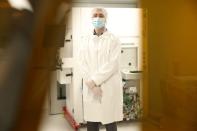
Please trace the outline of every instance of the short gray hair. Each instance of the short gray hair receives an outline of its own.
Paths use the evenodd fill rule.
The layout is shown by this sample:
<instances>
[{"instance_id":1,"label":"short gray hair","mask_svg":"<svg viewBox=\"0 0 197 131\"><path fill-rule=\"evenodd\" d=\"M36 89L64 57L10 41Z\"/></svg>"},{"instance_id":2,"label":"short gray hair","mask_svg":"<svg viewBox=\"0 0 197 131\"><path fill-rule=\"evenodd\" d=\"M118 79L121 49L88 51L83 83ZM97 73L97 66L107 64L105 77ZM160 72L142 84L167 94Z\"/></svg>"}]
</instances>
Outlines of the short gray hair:
<instances>
[{"instance_id":1,"label":"short gray hair","mask_svg":"<svg viewBox=\"0 0 197 131\"><path fill-rule=\"evenodd\" d=\"M101 11L105 17L106 20L107 18L107 14L108 16L106 9L105 9L101 7L97 7L93 8L91 12L91 17L95 11Z\"/></svg>"}]
</instances>

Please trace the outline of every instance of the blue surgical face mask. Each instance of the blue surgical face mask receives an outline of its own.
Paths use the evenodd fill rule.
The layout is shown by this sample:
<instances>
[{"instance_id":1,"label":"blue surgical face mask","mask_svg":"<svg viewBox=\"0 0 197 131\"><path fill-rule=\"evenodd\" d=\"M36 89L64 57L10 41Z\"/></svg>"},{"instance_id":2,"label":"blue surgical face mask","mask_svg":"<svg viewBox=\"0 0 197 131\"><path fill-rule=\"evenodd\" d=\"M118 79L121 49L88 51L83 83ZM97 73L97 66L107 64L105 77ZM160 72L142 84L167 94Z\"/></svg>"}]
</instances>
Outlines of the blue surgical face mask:
<instances>
[{"instance_id":1,"label":"blue surgical face mask","mask_svg":"<svg viewBox=\"0 0 197 131\"><path fill-rule=\"evenodd\" d=\"M95 28L101 28L105 26L105 18L101 18L97 17L96 18L92 18L92 23Z\"/></svg>"}]
</instances>

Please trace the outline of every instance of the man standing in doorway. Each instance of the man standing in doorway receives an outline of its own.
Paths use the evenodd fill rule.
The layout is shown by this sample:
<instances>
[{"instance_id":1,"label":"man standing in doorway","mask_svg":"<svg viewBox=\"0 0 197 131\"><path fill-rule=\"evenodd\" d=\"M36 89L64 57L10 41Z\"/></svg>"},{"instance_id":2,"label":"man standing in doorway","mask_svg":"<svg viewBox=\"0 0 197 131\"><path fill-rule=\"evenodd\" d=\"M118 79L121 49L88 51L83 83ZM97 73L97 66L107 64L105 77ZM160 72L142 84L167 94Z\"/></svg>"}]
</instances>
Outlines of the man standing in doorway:
<instances>
[{"instance_id":1,"label":"man standing in doorway","mask_svg":"<svg viewBox=\"0 0 197 131\"><path fill-rule=\"evenodd\" d=\"M105 125L107 131L117 131L117 127L116 122L123 120L123 94L122 81L120 69L120 64L121 44L118 38L108 31L106 27L107 11L103 8L94 8L91 13L91 17L94 28L92 34L82 39L82 43L80 45L80 55L79 53L80 68L82 75L84 83L83 93L84 113L84 118L87 123L87 131L99 131L99 124L101 123Z\"/></svg>"}]
</instances>

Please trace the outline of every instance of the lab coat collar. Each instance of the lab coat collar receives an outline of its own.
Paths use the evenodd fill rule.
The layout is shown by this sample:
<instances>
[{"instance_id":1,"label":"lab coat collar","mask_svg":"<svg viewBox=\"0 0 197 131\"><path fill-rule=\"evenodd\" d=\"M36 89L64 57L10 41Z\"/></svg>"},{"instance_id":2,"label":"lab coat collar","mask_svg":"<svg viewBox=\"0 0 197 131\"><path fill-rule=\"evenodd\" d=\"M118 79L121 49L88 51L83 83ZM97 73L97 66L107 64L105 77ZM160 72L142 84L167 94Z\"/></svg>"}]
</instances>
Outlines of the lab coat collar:
<instances>
[{"instance_id":1,"label":"lab coat collar","mask_svg":"<svg viewBox=\"0 0 197 131\"><path fill-rule=\"evenodd\" d=\"M108 31L107 27L106 30L106 31L100 34L102 35L98 36L100 37L107 33ZM95 28L93 31L93 35L98 37L96 33Z\"/></svg>"}]
</instances>

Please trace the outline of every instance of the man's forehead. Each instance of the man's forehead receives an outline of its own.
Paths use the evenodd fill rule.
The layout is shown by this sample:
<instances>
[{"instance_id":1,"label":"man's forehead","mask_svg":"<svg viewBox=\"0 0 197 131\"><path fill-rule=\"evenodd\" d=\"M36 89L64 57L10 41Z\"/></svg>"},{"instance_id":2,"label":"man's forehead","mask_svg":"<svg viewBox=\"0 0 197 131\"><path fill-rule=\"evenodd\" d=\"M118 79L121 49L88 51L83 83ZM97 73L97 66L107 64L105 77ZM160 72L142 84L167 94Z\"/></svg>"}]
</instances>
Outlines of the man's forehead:
<instances>
[{"instance_id":1,"label":"man's forehead","mask_svg":"<svg viewBox=\"0 0 197 131\"><path fill-rule=\"evenodd\" d=\"M96 17L97 16L106 18L107 17L107 13L105 9L101 8L94 8L91 13L91 17Z\"/></svg>"},{"instance_id":2,"label":"man's forehead","mask_svg":"<svg viewBox=\"0 0 197 131\"><path fill-rule=\"evenodd\" d=\"M101 10L96 10L92 12L94 13L92 14L103 14L104 15L103 11Z\"/></svg>"}]
</instances>

